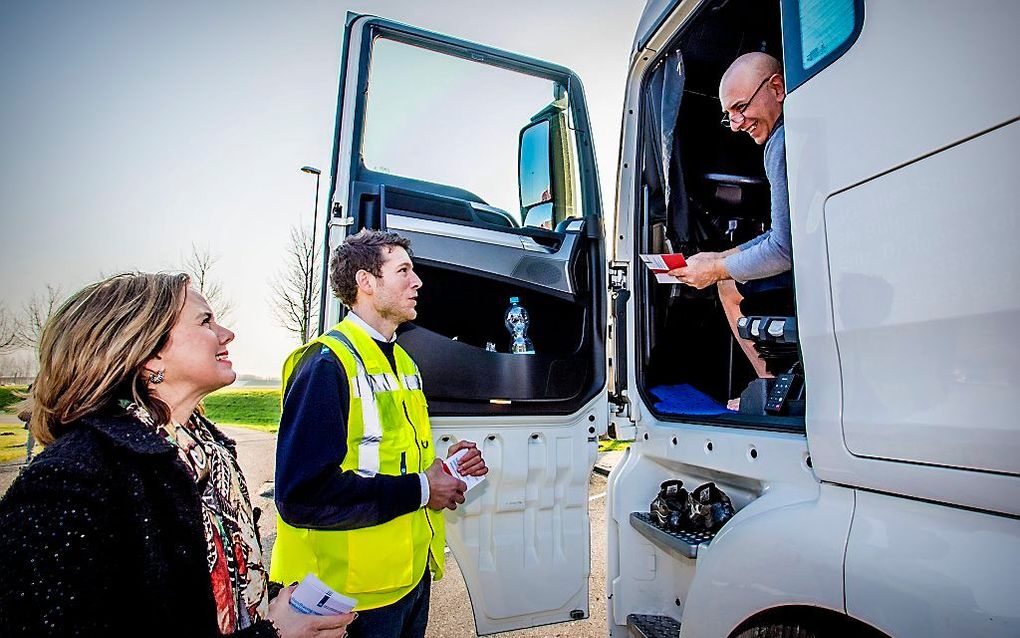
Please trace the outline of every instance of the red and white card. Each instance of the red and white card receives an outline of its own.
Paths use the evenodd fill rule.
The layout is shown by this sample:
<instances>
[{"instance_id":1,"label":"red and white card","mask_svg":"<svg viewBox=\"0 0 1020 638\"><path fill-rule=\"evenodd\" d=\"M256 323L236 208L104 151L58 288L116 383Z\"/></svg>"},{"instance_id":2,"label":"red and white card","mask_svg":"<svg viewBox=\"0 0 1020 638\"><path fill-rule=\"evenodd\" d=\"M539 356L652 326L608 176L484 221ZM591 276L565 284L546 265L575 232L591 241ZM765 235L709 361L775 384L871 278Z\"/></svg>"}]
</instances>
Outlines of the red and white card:
<instances>
[{"instance_id":1,"label":"red and white card","mask_svg":"<svg viewBox=\"0 0 1020 638\"><path fill-rule=\"evenodd\" d=\"M459 469L459 462L472 448L465 448L458 451L443 461L443 468L446 473L456 478L465 482L468 491L479 484L485 479L485 475L479 476L462 475Z\"/></svg>"},{"instance_id":2,"label":"red and white card","mask_svg":"<svg viewBox=\"0 0 1020 638\"><path fill-rule=\"evenodd\" d=\"M673 253L671 254L643 254L639 255L640 259L649 269L655 275L657 283L661 283L674 284L681 283L678 278L667 274L670 270L686 266L686 261L683 255L679 253Z\"/></svg>"}]
</instances>

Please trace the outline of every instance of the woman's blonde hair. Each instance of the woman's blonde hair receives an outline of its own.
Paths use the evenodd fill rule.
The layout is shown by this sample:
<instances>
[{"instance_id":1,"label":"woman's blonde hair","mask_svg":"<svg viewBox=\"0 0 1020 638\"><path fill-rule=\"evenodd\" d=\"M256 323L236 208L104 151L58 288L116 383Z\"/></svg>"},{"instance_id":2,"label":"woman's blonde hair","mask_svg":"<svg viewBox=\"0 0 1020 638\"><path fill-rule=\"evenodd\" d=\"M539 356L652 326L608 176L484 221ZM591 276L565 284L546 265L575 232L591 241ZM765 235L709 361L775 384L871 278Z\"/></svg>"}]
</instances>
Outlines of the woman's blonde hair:
<instances>
[{"instance_id":1,"label":"woman's blonde hair","mask_svg":"<svg viewBox=\"0 0 1020 638\"><path fill-rule=\"evenodd\" d=\"M31 431L41 443L48 444L66 432L66 425L85 416L111 408L119 399L128 399L146 408L157 424L170 421L170 408L149 392L144 364L164 348L183 307L190 278L184 273L129 273L117 275L87 286L65 302L46 323L40 338L40 368L27 403L31 413Z\"/></svg>"}]
</instances>

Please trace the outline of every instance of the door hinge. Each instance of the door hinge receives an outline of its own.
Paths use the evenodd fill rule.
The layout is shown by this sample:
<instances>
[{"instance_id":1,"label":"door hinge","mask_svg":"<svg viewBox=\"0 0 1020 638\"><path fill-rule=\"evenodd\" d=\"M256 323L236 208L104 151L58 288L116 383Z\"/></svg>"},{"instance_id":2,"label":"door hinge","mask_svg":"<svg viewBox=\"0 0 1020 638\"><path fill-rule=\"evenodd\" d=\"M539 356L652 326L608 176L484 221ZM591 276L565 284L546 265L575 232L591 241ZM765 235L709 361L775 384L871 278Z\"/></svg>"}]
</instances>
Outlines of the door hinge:
<instances>
[{"instance_id":1,"label":"door hinge","mask_svg":"<svg viewBox=\"0 0 1020 638\"><path fill-rule=\"evenodd\" d=\"M614 420L610 422L607 432L609 438L620 441L636 441L636 425L633 423L628 423L618 422Z\"/></svg>"},{"instance_id":2,"label":"door hinge","mask_svg":"<svg viewBox=\"0 0 1020 638\"><path fill-rule=\"evenodd\" d=\"M618 393L609 393L608 400L611 405L611 411L614 416L629 419L630 417L630 400L624 392Z\"/></svg>"},{"instance_id":3,"label":"door hinge","mask_svg":"<svg viewBox=\"0 0 1020 638\"><path fill-rule=\"evenodd\" d=\"M611 355L609 363L613 380L609 393L609 401L614 407L614 416L626 419L630 418L630 401L626 393L627 361L627 327L626 306L631 292L626 288L628 267L625 262L610 264L609 273L610 299L612 319L608 332L611 342Z\"/></svg>"},{"instance_id":4,"label":"door hinge","mask_svg":"<svg viewBox=\"0 0 1020 638\"><path fill-rule=\"evenodd\" d=\"M353 217L343 217L343 205L339 202L334 202L332 208L332 216L331 225L340 226L351 226L354 221Z\"/></svg>"},{"instance_id":5,"label":"door hinge","mask_svg":"<svg viewBox=\"0 0 1020 638\"><path fill-rule=\"evenodd\" d=\"M609 283L611 291L617 291L625 288L627 281L627 265L610 265L609 272Z\"/></svg>"}]
</instances>

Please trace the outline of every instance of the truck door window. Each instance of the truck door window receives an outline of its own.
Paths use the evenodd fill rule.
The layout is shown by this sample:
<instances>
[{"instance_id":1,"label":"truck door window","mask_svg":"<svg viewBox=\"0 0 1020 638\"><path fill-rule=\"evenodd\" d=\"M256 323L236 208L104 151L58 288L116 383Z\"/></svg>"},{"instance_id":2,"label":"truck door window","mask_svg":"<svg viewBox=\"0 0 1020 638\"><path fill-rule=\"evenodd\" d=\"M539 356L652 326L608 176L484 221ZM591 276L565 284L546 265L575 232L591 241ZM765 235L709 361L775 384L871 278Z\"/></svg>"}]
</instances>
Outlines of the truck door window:
<instances>
[{"instance_id":1,"label":"truck door window","mask_svg":"<svg viewBox=\"0 0 1020 638\"><path fill-rule=\"evenodd\" d=\"M519 139L522 128L558 98L565 100L563 88L549 80L492 66L380 37L374 44L369 77L365 130L362 141L362 159L367 170L463 189L488 211L485 220L498 224L503 216L507 227L519 227L523 223L518 179Z\"/></svg>"},{"instance_id":2,"label":"truck door window","mask_svg":"<svg viewBox=\"0 0 1020 638\"><path fill-rule=\"evenodd\" d=\"M862 0L784 0L782 4L786 66L786 89L788 93L830 64L848 50L859 34L863 25L864 8Z\"/></svg>"}]
</instances>

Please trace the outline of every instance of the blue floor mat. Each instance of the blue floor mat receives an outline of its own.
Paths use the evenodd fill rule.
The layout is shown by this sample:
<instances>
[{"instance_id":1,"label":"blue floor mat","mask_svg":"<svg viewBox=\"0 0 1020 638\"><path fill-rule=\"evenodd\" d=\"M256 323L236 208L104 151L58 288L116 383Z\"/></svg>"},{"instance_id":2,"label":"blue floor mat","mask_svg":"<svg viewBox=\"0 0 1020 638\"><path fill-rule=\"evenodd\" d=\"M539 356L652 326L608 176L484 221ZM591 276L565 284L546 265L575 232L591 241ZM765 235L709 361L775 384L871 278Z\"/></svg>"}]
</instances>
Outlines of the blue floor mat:
<instances>
[{"instance_id":1,"label":"blue floor mat","mask_svg":"<svg viewBox=\"0 0 1020 638\"><path fill-rule=\"evenodd\" d=\"M721 404L708 395L687 384L655 386L648 391L658 400L653 406L656 411L667 414L688 415L716 415L728 412L725 405Z\"/></svg>"}]
</instances>

